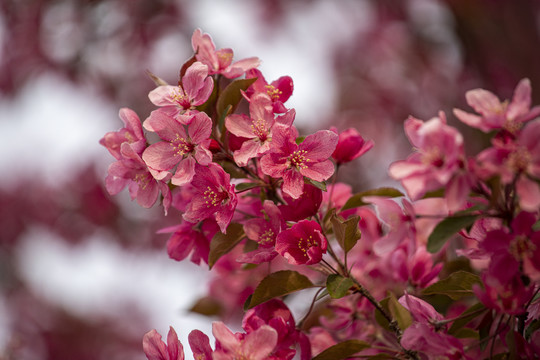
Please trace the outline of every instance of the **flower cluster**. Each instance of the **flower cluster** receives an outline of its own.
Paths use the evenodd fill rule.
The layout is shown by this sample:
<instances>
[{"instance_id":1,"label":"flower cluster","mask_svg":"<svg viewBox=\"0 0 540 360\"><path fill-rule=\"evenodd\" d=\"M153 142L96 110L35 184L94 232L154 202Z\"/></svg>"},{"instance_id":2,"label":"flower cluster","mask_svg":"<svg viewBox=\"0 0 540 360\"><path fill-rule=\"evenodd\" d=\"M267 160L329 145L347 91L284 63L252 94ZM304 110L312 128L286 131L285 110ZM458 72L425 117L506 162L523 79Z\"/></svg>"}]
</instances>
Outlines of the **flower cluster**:
<instances>
[{"instance_id":1,"label":"flower cluster","mask_svg":"<svg viewBox=\"0 0 540 360\"><path fill-rule=\"evenodd\" d=\"M114 195L127 186L133 199L146 208L160 200L166 212L172 207L182 213L177 225L159 231L171 234L166 247L170 257L179 261L189 257L195 264L206 264L216 274L205 302L219 309L213 314L231 318L237 309L247 309L242 321L243 332L233 333L221 320L213 323L214 348L206 335L196 329L189 334L189 344L196 359L344 359L352 357L375 358L445 359L499 357L535 358L540 351L540 230L539 225L540 197L540 107L531 107L531 88L529 80L520 81L511 102L502 102L488 90L470 90L465 98L478 115L456 109L453 114L465 124L490 134L491 145L473 157L466 154L464 136L448 122L444 112L426 122L411 116L405 122L405 131L415 151L406 159L392 163L388 174L400 182L408 196L393 188L378 188L354 194L350 185L338 182L338 170L369 151L375 145L353 128L339 132L335 127L302 137L294 124L295 110L285 106L294 86L288 75L268 84L258 67L259 59L251 58L234 62L232 49L217 50L209 35L197 29L192 36L194 56L183 65L177 86L168 85L159 80L148 99L158 107L142 123L132 110L122 109L119 116L126 126L108 134L100 141L115 158L106 179L107 190ZM144 335L143 348L149 360L184 359L183 348L171 327L165 344L155 329ZM283 298L306 288L317 289L303 319L296 323ZM144 130L160 139L150 145Z\"/></svg>"}]
</instances>

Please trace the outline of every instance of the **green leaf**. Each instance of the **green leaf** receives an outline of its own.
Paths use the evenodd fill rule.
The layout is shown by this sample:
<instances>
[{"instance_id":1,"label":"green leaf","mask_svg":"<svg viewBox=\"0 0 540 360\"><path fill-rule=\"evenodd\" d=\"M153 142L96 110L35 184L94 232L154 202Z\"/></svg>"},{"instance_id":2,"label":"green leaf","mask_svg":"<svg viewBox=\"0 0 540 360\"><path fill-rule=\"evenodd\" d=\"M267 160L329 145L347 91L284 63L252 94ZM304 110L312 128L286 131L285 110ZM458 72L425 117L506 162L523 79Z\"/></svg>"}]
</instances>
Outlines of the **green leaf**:
<instances>
[{"instance_id":1,"label":"green leaf","mask_svg":"<svg viewBox=\"0 0 540 360\"><path fill-rule=\"evenodd\" d=\"M213 237L210 243L209 262L209 267L212 268L220 257L232 250L244 237L243 226L237 223L232 223L227 227L226 234L219 232Z\"/></svg>"},{"instance_id":2,"label":"green leaf","mask_svg":"<svg viewBox=\"0 0 540 360\"><path fill-rule=\"evenodd\" d=\"M348 358L357 353L371 346L367 343L359 340L348 340L343 342L339 343L328 348L312 359L315 360L337 360L344 359Z\"/></svg>"},{"instance_id":3,"label":"green leaf","mask_svg":"<svg viewBox=\"0 0 540 360\"><path fill-rule=\"evenodd\" d=\"M354 284L353 280L336 274L330 274L327 279L326 284L327 289L330 296L335 299L341 298L347 295L348 291Z\"/></svg>"},{"instance_id":4,"label":"green leaf","mask_svg":"<svg viewBox=\"0 0 540 360\"><path fill-rule=\"evenodd\" d=\"M248 79L240 79L232 81L223 91L220 95L217 102L217 109L218 117L223 117L231 113L233 113L241 99L243 98L241 90L245 91L252 84L258 79L256 78L252 78ZM226 109L230 106L232 107L226 113Z\"/></svg>"},{"instance_id":5,"label":"green leaf","mask_svg":"<svg viewBox=\"0 0 540 360\"><path fill-rule=\"evenodd\" d=\"M289 270L282 270L270 274L261 281L255 290L250 301L248 308L252 308L255 306L274 298L283 296L297 291L312 287L315 285L305 276L295 271Z\"/></svg>"},{"instance_id":6,"label":"green leaf","mask_svg":"<svg viewBox=\"0 0 540 360\"><path fill-rule=\"evenodd\" d=\"M375 319L378 324L384 329L390 331L390 327L388 321L378 309L376 309L375 312ZM383 299L379 302L379 303L384 310L388 313L389 313L389 309L388 304L390 298L388 297Z\"/></svg>"},{"instance_id":7,"label":"green leaf","mask_svg":"<svg viewBox=\"0 0 540 360\"><path fill-rule=\"evenodd\" d=\"M388 304L388 308L393 319L397 321L398 325L401 330L404 330L409 327L412 323L412 317L409 311L402 305L398 301L394 294L390 293Z\"/></svg>"},{"instance_id":8,"label":"green leaf","mask_svg":"<svg viewBox=\"0 0 540 360\"><path fill-rule=\"evenodd\" d=\"M346 220L334 214L331 218L331 221L336 239L343 250L347 253L354 247L357 242L361 237L361 233L358 226L360 219L360 217L356 215L350 217Z\"/></svg>"},{"instance_id":9,"label":"green leaf","mask_svg":"<svg viewBox=\"0 0 540 360\"><path fill-rule=\"evenodd\" d=\"M435 228L428 238L427 249L430 253L435 253L439 251L450 237L462 229L471 226L475 222L479 215L464 215L462 216L456 216L448 217L441 221Z\"/></svg>"},{"instance_id":10,"label":"green leaf","mask_svg":"<svg viewBox=\"0 0 540 360\"><path fill-rule=\"evenodd\" d=\"M374 189L358 193L350 197L342 208L341 211L362 206L366 205L369 203L363 202L363 197L368 196L393 197L399 197L405 195L395 188L385 187Z\"/></svg>"},{"instance_id":11,"label":"green leaf","mask_svg":"<svg viewBox=\"0 0 540 360\"><path fill-rule=\"evenodd\" d=\"M481 279L477 275L464 271L456 271L446 278L433 284L422 291L422 295L431 295L440 294L445 295L454 300L457 300L465 296L469 296L473 295L472 288L474 284L482 284Z\"/></svg>"},{"instance_id":12,"label":"green leaf","mask_svg":"<svg viewBox=\"0 0 540 360\"><path fill-rule=\"evenodd\" d=\"M214 299L210 297L202 297L195 302L189 310L191 312L196 313L207 316L213 316L221 314L222 310L221 304L220 304Z\"/></svg>"},{"instance_id":13,"label":"green leaf","mask_svg":"<svg viewBox=\"0 0 540 360\"><path fill-rule=\"evenodd\" d=\"M459 317L459 318L454 321L448 332L449 334L453 335L457 335L461 330L465 326L471 321L475 318L483 314L482 310L486 310L485 306L481 302L473 305L463 312Z\"/></svg>"},{"instance_id":14,"label":"green leaf","mask_svg":"<svg viewBox=\"0 0 540 360\"><path fill-rule=\"evenodd\" d=\"M253 183L245 182L244 183L240 183L235 186L235 190L237 193L245 191L259 186L261 185L257 183Z\"/></svg>"}]
</instances>

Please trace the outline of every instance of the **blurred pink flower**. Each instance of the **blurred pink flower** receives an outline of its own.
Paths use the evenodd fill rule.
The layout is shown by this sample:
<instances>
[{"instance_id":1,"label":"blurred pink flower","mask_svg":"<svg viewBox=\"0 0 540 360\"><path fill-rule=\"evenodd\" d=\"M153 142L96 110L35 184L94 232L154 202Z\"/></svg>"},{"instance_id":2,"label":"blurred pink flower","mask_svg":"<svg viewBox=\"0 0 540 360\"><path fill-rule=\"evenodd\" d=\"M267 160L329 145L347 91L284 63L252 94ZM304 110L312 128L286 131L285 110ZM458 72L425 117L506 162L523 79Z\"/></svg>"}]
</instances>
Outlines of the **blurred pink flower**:
<instances>
[{"instance_id":1,"label":"blurred pink flower","mask_svg":"<svg viewBox=\"0 0 540 360\"><path fill-rule=\"evenodd\" d=\"M216 340L216 348L213 354L213 360L231 360L235 359L252 360L266 360L272 352L277 344L278 335L275 329L267 325L263 325L253 331L246 333L239 333L233 334L226 326L223 322L214 322L212 328L212 332Z\"/></svg>"},{"instance_id":2,"label":"blurred pink flower","mask_svg":"<svg viewBox=\"0 0 540 360\"><path fill-rule=\"evenodd\" d=\"M518 84L516 88L511 102L506 101L501 102L497 96L489 91L482 89L476 89L468 91L465 96L468 104L481 116L468 113L459 109L454 109L454 113L457 118L469 126L474 127L486 132L496 129L504 129L511 133L514 133L521 128L522 123L529 121L540 115L540 106L536 106L531 109L531 87L529 79L522 79Z\"/></svg>"}]
</instances>

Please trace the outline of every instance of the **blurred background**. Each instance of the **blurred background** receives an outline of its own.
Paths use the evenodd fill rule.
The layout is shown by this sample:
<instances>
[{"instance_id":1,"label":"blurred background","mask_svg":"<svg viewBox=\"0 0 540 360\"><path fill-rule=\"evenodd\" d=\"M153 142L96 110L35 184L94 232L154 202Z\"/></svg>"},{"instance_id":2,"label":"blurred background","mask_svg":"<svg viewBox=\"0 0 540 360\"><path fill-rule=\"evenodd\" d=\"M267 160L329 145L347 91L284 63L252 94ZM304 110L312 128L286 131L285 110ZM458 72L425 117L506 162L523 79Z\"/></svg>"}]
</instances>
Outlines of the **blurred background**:
<instances>
[{"instance_id":1,"label":"blurred background","mask_svg":"<svg viewBox=\"0 0 540 360\"><path fill-rule=\"evenodd\" d=\"M365 138L375 140L375 149L342 171L340 179L353 185L354 192L381 185L398 186L387 178L386 169L390 162L406 157L410 149L401 127L408 115L427 120L443 109L451 123L465 132L469 154L473 154L487 138L460 126L450 112L456 106L467 110L464 91L480 86L508 99L520 78L527 77L532 81L533 103L540 104L540 2L533 0L346 0L333 2L309 0L193 1L179 0L0 0L0 359L144 359L141 343L143 334L154 327L164 335L173 324L185 345L188 332L195 328L210 334L210 320L189 310L197 299L206 296L210 275L193 264L168 259L164 246L168 235L155 235L156 230L175 221L176 213L163 218L161 209L143 210L130 201L127 192L112 198L104 191L103 182L111 156L97 141L107 132L121 128L117 110L129 106L144 120L153 108L146 95L154 88L146 69L171 83L176 82L180 67L192 54L190 37L196 27L211 35L218 48L232 47L236 59L257 56L262 59L261 70L269 82L287 74L294 79L295 92L286 105L297 109L297 125L303 134L334 125L340 130L355 126ZM219 298L205 298L223 309L212 314L229 314Z\"/></svg>"}]
</instances>

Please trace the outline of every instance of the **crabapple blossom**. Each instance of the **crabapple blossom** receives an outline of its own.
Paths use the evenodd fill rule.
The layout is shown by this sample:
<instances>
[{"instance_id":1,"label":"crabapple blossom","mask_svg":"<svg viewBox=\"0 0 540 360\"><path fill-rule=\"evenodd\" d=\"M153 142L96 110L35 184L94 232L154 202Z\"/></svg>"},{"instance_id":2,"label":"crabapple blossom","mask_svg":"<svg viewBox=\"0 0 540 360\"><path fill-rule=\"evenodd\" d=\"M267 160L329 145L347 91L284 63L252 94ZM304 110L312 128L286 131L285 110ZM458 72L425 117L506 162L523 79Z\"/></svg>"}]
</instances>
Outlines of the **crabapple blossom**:
<instances>
[{"instance_id":1,"label":"crabapple blossom","mask_svg":"<svg viewBox=\"0 0 540 360\"><path fill-rule=\"evenodd\" d=\"M184 353L182 344L180 342L174 329L170 326L167 338L167 345L161 340L162 336L154 329L145 334L143 338L143 349L148 360L184 360Z\"/></svg>"},{"instance_id":2,"label":"crabapple blossom","mask_svg":"<svg viewBox=\"0 0 540 360\"><path fill-rule=\"evenodd\" d=\"M154 112L143 124L146 129L157 133L162 140L151 145L143 152L142 157L156 178L161 179L162 174L171 169L177 165L176 170L170 181L176 185L180 186L188 183L192 180L195 173L195 164L208 165L212 160L212 154L209 149L212 126L212 120L204 113L197 113L191 116L192 119L188 125L184 125L162 112Z\"/></svg>"},{"instance_id":3,"label":"crabapple blossom","mask_svg":"<svg viewBox=\"0 0 540 360\"><path fill-rule=\"evenodd\" d=\"M244 224L244 230L246 235L249 239L258 242L258 249L244 254L237 261L253 263L256 264L272 260L278 253L273 249L277 236L285 226L279 209L271 200L266 200L263 204L264 216L247 220Z\"/></svg>"},{"instance_id":4,"label":"crabapple blossom","mask_svg":"<svg viewBox=\"0 0 540 360\"><path fill-rule=\"evenodd\" d=\"M263 360L267 359L274 349L277 344L278 336L277 331L269 325L263 325L253 331L246 333L232 333L223 322L214 322L212 328L212 332L216 340L216 348L213 354L213 360L220 360L242 359L249 360Z\"/></svg>"},{"instance_id":5,"label":"crabapple blossom","mask_svg":"<svg viewBox=\"0 0 540 360\"><path fill-rule=\"evenodd\" d=\"M321 261L323 255L327 249L327 241L323 234L320 225L313 221L303 220L293 225L290 229L282 231L277 237L275 248L278 253L287 259L289 263L294 265L307 264L315 264Z\"/></svg>"},{"instance_id":6,"label":"crabapple blossom","mask_svg":"<svg viewBox=\"0 0 540 360\"><path fill-rule=\"evenodd\" d=\"M331 177L334 172L334 166L329 158L337 145L338 135L331 131L327 130L320 130L314 134L308 135L299 145L295 142L298 132L279 128L274 134L270 150L261 158L261 168L264 174L268 175L275 178L283 178L283 184L282 188L283 192L295 199L299 198L303 192L304 184L303 176L316 181L324 181Z\"/></svg>"},{"instance_id":7,"label":"crabapple blossom","mask_svg":"<svg viewBox=\"0 0 540 360\"><path fill-rule=\"evenodd\" d=\"M191 183L194 188L193 198L183 216L186 221L196 223L212 216L214 216L222 232L225 233L227 227L231 221L238 201L237 196L234 190L235 186L230 183L230 175L227 173L218 165L212 163L207 166L196 165L195 170L195 175Z\"/></svg>"},{"instance_id":8,"label":"crabapple blossom","mask_svg":"<svg viewBox=\"0 0 540 360\"><path fill-rule=\"evenodd\" d=\"M296 222L310 217L316 215L321 205L323 197L323 192L315 186L308 184L304 184L304 190L302 194L299 198L295 199L290 196L286 193L281 194L286 204L282 204L278 206L279 210L280 210L284 220Z\"/></svg>"},{"instance_id":9,"label":"crabapple blossom","mask_svg":"<svg viewBox=\"0 0 540 360\"><path fill-rule=\"evenodd\" d=\"M295 115L294 109L275 120L270 99L266 94L256 94L250 100L250 117L243 114L233 114L228 116L225 120L225 125L228 131L235 135L246 139L238 150L234 151L234 159L238 166L246 166L248 161L252 158L259 157L270 149L272 138L273 128L280 125L290 129Z\"/></svg>"},{"instance_id":10,"label":"crabapple blossom","mask_svg":"<svg viewBox=\"0 0 540 360\"><path fill-rule=\"evenodd\" d=\"M526 211L536 211L540 206L540 187L537 182L540 177L540 143L538 140L540 137L540 119L526 124L518 134L515 140L503 145L498 144L483 151L477 156L478 168L478 172L482 178L486 179L490 177L498 175L504 184L509 184L516 181L516 190L521 208Z\"/></svg>"},{"instance_id":11,"label":"crabapple blossom","mask_svg":"<svg viewBox=\"0 0 540 360\"><path fill-rule=\"evenodd\" d=\"M159 86L150 92L148 96L151 102L155 105L161 107L160 111L164 112L181 122L188 123L192 118L180 116L180 115L188 113L193 110L197 106L201 105L207 101L211 94L213 89L213 79L208 76L208 67L200 62L195 62L188 67L178 86L166 85Z\"/></svg>"},{"instance_id":12,"label":"crabapple blossom","mask_svg":"<svg viewBox=\"0 0 540 360\"><path fill-rule=\"evenodd\" d=\"M540 114L540 106L536 106L531 109L531 87L529 79L522 79L516 87L511 103L507 101L501 102L497 96L489 91L482 89L469 90L466 94L467 103L480 115L471 114L459 109L454 109L454 113L457 118L468 125L486 132L497 129L504 129L510 133L514 133L521 128L522 124L539 116Z\"/></svg>"},{"instance_id":13,"label":"crabapple blossom","mask_svg":"<svg viewBox=\"0 0 540 360\"><path fill-rule=\"evenodd\" d=\"M359 157L364 154L372 148L375 143L371 140L365 141L358 131L353 128L349 128L340 133L339 134L339 139L335 150L332 155L332 157L338 165L349 162ZM331 130L338 133L337 128L331 126Z\"/></svg>"},{"instance_id":14,"label":"crabapple blossom","mask_svg":"<svg viewBox=\"0 0 540 360\"><path fill-rule=\"evenodd\" d=\"M168 180L167 176L163 176L160 180L156 180L143 160L128 143L121 144L121 153L123 157L109 166L108 175L105 180L107 191L112 195L116 195L128 185L130 195L132 199L136 199L139 205L146 208L152 207L156 201L160 192L163 197L163 205L166 213L171 203L171 194L166 182Z\"/></svg>"},{"instance_id":15,"label":"crabapple blossom","mask_svg":"<svg viewBox=\"0 0 540 360\"><path fill-rule=\"evenodd\" d=\"M185 221L180 224L159 230L158 233L172 233L167 243L167 252L170 258L179 261L183 260L191 253L190 261L196 264L200 264L201 260L208 264L210 240L218 230L216 223L212 220L208 219L203 222L199 228L195 224Z\"/></svg>"},{"instance_id":16,"label":"crabapple blossom","mask_svg":"<svg viewBox=\"0 0 540 360\"><path fill-rule=\"evenodd\" d=\"M237 61L233 63L233 50L228 48L217 50L210 36L202 33L201 29L196 29L193 34L191 40L193 49L197 60L208 66L209 74L220 74L228 78L235 78L241 76L248 70L255 68L260 64L260 60L256 57L252 57Z\"/></svg>"},{"instance_id":17,"label":"crabapple blossom","mask_svg":"<svg viewBox=\"0 0 540 360\"><path fill-rule=\"evenodd\" d=\"M400 180L407 193L412 200L419 200L426 192L448 186L446 199L457 208L463 205L471 187L470 181L463 170L467 164L464 153L463 138L457 129L447 125L444 113L440 112L439 116L425 122L410 116L405 123L405 130L411 144L415 147L416 151L405 160L398 161L391 164L389 168L389 175L395 179Z\"/></svg>"},{"instance_id":18,"label":"crabapple blossom","mask_svg":"<svg viewBox=\"0 0 540 360\"><path fill-rule=\"evenodd\" d=\"M100 141L100 144L106 147L113 156L117 159L121 159L122 157L120 150L122 144L126 142L132 147L136 153L140 155L146 147L146 143L140 119L134 111L128 108L122 108L119 112L119 118L124 122L125 127L115 132L107 132Z\"/></svg>"},{"instance_id":19,"label":"crabapple blossom","mask_svg":"<svg viewBox=\"0 0 540 360\"><path fill-rule=\"evenodd\" d=\"M201 360L212 360L212 356L213 350L211 349L208 336L199 330L192 330L188 336L188 341L194 357L194 359Z\"/></svg>"},{"instance_id":20,"label":"crabapple blossom","mask_svg":"<svg viewBox=\"0 0 540 360\"><path fill-rule=\"evenodd\" d=\"M246 72L246 78L257 78L257 79L246 92L247 96L251 98L256 94L261 93L266 94L270 97L273 111L275 113L285 113L287 109L284 104L292 94L294 86L292 78L288 76L283 76L274 81L269 84L260 70L256 69L251 69Z\"/></svg>"}]
</instances>

